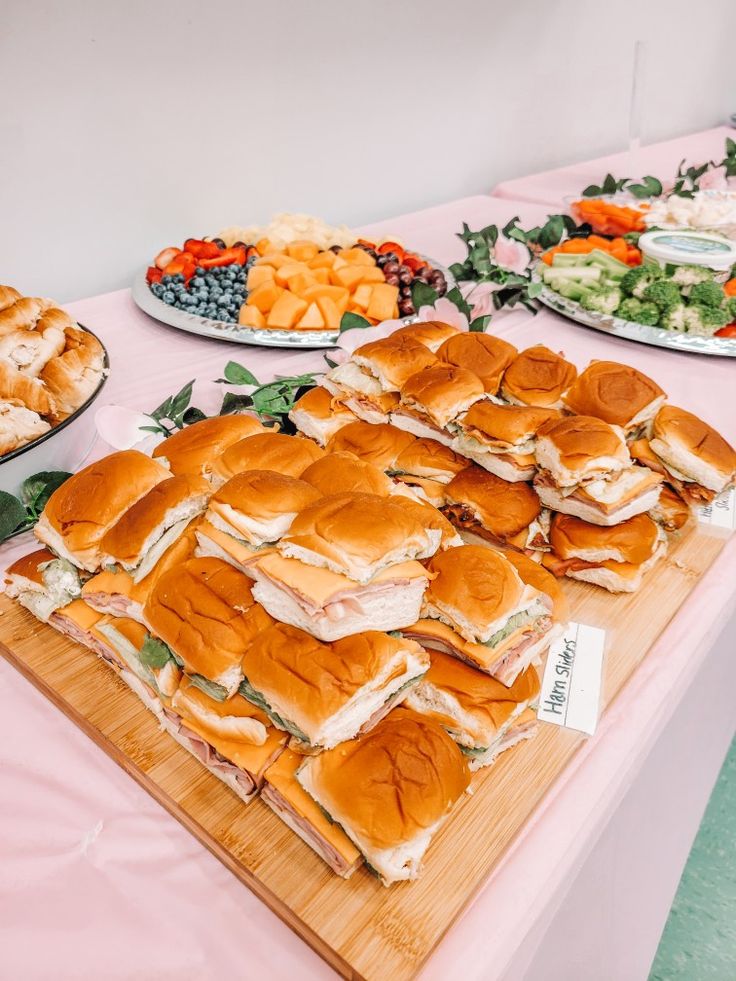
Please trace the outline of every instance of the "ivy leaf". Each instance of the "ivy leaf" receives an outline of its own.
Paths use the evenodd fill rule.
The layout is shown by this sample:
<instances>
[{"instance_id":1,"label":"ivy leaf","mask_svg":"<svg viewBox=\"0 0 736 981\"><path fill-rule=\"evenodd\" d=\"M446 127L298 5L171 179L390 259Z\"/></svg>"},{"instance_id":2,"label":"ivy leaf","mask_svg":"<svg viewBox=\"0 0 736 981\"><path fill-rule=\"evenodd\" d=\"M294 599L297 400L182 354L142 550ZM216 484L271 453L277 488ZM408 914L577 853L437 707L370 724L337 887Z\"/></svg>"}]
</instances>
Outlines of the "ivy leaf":
<instances>
[{"instance_id":1,"label":"ivy leaf","mask_svg":"<svg viewBox=\"0 0 736 981\"><path fill-rule=\"evenodd\" d=\"M339 329L339 333L352 329L364 329L371 326L370 321L358 314L350 312L345 312L341 318Z\"/></svg>"},{"instance_id":2,"label":"ivy leaf","mask_svg":"<svg viewBox=\"0 0 736 981\"><path fill-rule=\"evenodd\" d=\"M173 421L183 414L185 410L189 405L193 389L194 379L191 379L172 399L168 417Z\"/></svg>"},{"instance_id":3,"label":"ivy leaf","mask_svg":"<svg viewBox=\"0 0 736 981\"><path fill-rule=\"evenodd\" d=\"M173 400L173 396L169 396L156 408L149 413L157 421L164 418L168 418Z\"/></svg>"},{"instance_id":4,"label":"ivy leaf","mask_svg":"<svg viewBox=\"0 0 736 981\"><path fill-rule=\"evenodd\" d=\"M22 499L28 511L28 516L35 521L39 517L52 493L72 475L68 472L58 471L44 471L27 478L23 483L21 493Z\"/></svg>"},{"instance_id":5,"label":"ivy leaf","mask_svg":"<svg viewBox=\"0 0 736 981\"><path fill-rule=\"evenodd\" d=\"M470 322L469 327L469 332L485 332L491 320L491 315L485 315L475 319Z\"/></svg>"},{"instance_id":6,"label":"ivy leaf","mask_svg":"<svg viewBox=\"0 0 736 981\"><path fill-rule=\"evenodd\" d=\"M533 282L528 285L526 292L527 292L527 296L531 299L536 299L541 293L544 285L540 282Z\"/></svg>"},{"instance_id":7,"label":"ivy leaf","mask_svg":"<svg viewBox=\"0 0 736 981\"><path fill-rule=\"evenodd\" d=\"M205 420L207 417L205 413L200 409L196 407L190 407L182 414L182 421L186 427L200 421Z\"/></svg>"},{"instance_id":8,"label":"ivy leaf","mask_svg":"<svg viewBox=\"0 0 736 981\"><path fill-rule=\"evenodd\" d=\"M538 244L544 249L549 248L559 243L565 232L565 224L562 215L555 215L549 217L547 221L540 231L538 239Z\"/></svg>"},{"instance_id":9,"label":"ivy leaf","mask_svg":"<svg viewBox=\"0 0 736 981\"><path fill-rule=\"evenodd\" d=\"M229 361L226 365L224 371L224 379L216 380L221 383L225 382L234 385L259 385L257 378L246 368L242 365L234 361Z\"/></svg>"},{"instance_id":10,"label":"ivy leaf","mask_svg":"<svg viewBox=\"0 0 736 981\"><path fill-rule=\"evenodd\" d=\"M13 495L4 491L0 491L0 541L4 540L26 523L27 519L27 515L26 510L20 500Z\"/></svg>"},{"instance_id":11,"label":"ivy leaf","mask_svg":"<svg viewBox=\"0 0 736 981\"><path fill-rule=\"evenodd\" d=\"M423 283L420 279L413 283L411 291L411 297L414 308L417 313L422 306L434 306L439 297L437 291L427 284Z\"/></svg>"},{"instance_id":12,"label":"ivy leaf","mask_svg":"<svg viewBox=\"0 0 736 981\"><path fill-rule=\"evenodd\" d=\"M236 414L253 406L253 401L250 395L235 394L228 392L224 397L219 411L219 415Z\"/></svg>"},{"instance_id":13,"label":"ivy leaf","mask_svg":"<svg viewBox=\"0 0 736 981\"><path fill-rule=\"evenodd\" d=\"M726 155L730 157L736 156L736 142L730 138L726 138Z\"/></svg>"},{"instance_id":14,"label":"ivy leaf","mask_svg":"<svg viewBox=\"0 0 736 981\"><path fill-rule=\"evenodd\" d=\"M338 363L330 358L326 353L323 357L327 365L331 369L337 367Z\"/></svg>"},{"instance_id":15,"label":"ivy leaf","mask_svg":"<svg viewBox=\"0 0 736 981\"><path fill-rule=\"evenodd\" d=\"M641 199L660 196L664 190L661 181L655 177L650 175L642 178L641 183L628 183L625 189L629 192L636 198Z\"/></svg>"},{"instance_id":16,"label":"ivy leaf","mask_svg":"<svg viewBox=\"0 0 736 981\"><path fill-rule=\"evenodd\" d=\"M582 192L582 197L593 197L600 196L603 192L603 188L595 184L591 184L585 188Z\"/></svg>"},{"instance_id":17,"label":"ivy leaf","mask_svg":"<svg viewBox=\"0 0 736 981\"><path fill-rule=\"evenodd\" d=\"M470 303L466 300L458 287L454 287L446 293L445 298L455 305L457 309L467 317L470 317L472 310Z\"/></svg>"}]
</instances>

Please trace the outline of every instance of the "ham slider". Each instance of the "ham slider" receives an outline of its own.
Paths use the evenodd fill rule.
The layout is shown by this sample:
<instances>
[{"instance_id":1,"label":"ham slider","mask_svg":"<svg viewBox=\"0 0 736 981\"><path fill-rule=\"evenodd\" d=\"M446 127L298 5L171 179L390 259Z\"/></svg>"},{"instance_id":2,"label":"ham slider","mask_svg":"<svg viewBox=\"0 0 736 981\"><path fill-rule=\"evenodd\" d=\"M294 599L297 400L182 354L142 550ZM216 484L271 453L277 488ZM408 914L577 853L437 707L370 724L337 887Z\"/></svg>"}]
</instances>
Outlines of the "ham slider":
<instances>
[{"instance_id":1,"label":"ham slider","mask_svg":"<svg viewBox=\"0 0 736 981\"><path fill-rule=\"evenodd\" d=\"M472 371L449 364L441 363L411 376L402 387L399 405L391 415L391 423L406 431L421 437L428 437L451 447L452 436L446 427L484 395L483 383Z\"/></svg>"},{"instance_id":2,"label":"ham slider","mask_svg":"<svg viewBox=\"0 0 736 981\"><path fill-rule=\"evenodd\" d=\"M504 371L512 362L519 352L514 346L501 338L482 332L461 332L446 341L437 352L439 360L473 372L481 381L487 395L494 396L498 393Z\"/></svg>"},{"instance_id":3,"label":"ham slider","mask_svg":"<svg viewBox=\"0 0 736 981\"><path fill-rule=\"evenodd\" d=\"M326 449L328 453L349 452L361 460L371 464L388 473L395 469L397 459L404 450L415 442L415 437L387 423L371 424L363 420L344 426L328 443Z\"/></svg>"},{"instance_id":4,"label":"ham slider","mask_svg":"<svg viewBox=\"0 0 736 981\"><path fill-rule=\"evenodd\" d=\"M205 419L184 428L166 439L154 449L153 457L166 464L174 474L190 474L209 477L214 461L231 445L247 437L264 431L264 426L254 417L241 414L233 414Z\"/></svg>"},{"instance_id":5,"label":"ham slider","mask_svg":"<svg viewBox=\"0 0 736 981\"><path fill-rule=\"evenodd\" d=\"M108 531L120 520L124 513L159 483L171 476L170 472L158 462L135 450L128 450L111 454L91 464L71 477L52 493L34 530L36 537L60 557L66 559L80 569L93 573L100 568L103 558L102 540Z\"/></svg>"},{"instance_id":6,"label":"ham slider","mask_svg":"<svg viewBox=\"0 0 736 981\"><path fill-rule=\"evenodd\" d=\"M539 472L534 480L534 486L543 504L556 511L572 515L601 526L612 526L655 507L658 501L662 477L642 467L633 465L621 430L593 417L571 416L543 425L539 431L535 453Z\"/></svg>"},{"instance_id":7,"label":"ham slider","mask_svg":"<svg viewBox=\"0 0 736 981\"><path fill-rule=\"evenodd\" d=\"M349 451L331 452L308 467L302 475L302 480L310 484L323 496L329 496L338 493L366 493L383 497L387 497L396 494L398 488L382 469L367 461L362 460Z\"/></svg>"},{"instance_id":8,"label":"ham slider","mask_svg":"<svg viewBox=\"0 0 736 981\"><path fill-rule=\"evenodd\" d=\"M555 574L596 584L612 592L634 592L640 587L643 575L667 552L667 539L663 531L649 515L640 514L610 528L597 526L571 516L560 514L554 516L551 527L550 538L553 551L544 557L543 564Z\"/></svg>"},{"instance_id":9,"label":"ham slider","mask_svg":"<svg viewBox=\"0 0 736 981\"><path fill-rule=\"evenodd\" d=\"M322 447L344 426L356 420L356 415L324 388L318 386L309 390L297 400L287 415L299 432L312 439Z\"/></svg>"},{"instance_id":10,"label":"ham slider","mask_svg":"<svg viewBox=\"0 0 736 981\"><path fill-rule=\"evenodd\" d=\"M443 728L431 720L399 707L367 734L306 760L296 774L300 784L331 820L341 827L385 885L398 881L417 878L420 873L422 859L433 837L468 787L470 775L464 755Z\"/></svg>"},{"instance_id":11,"label":"ham slider","mask_svg":"<svg viewBox=\"0 0 736 981\"><path fill-rule=\"evenodd\" d=\"M243 660L244 679L239 690L250 701L264 710L275 725L289 733L303 752L312 752L331 748L371 728L395 705L404 698L409 688L419 680L429 666L429 657L417 643L376 631L355 634L327 644L294 627L275 623L252 642Z\"/></svg>"},{"instance_id":12,"label":"ham slider","mask_svg":"<svg viewBox=\"0 0 736 981\"><path fill-rule=\"evenodd\" d=\"M563 397L565 407L575 414L595 417L623 429L627 439L634 439L650 433L652 421L666 399L666 394L655 382L633 367L608 361L593 361L577 378Z\"/></svg>"},{"instance_id":13,"label":"ham slider","mask_svg":"<svg viewBox=\"0 0 736 981\"><path fill-rule=\"evenodd\" d=\"M418 341L435 354L441 346L452 338L466 335L455 326L437 321L421 321L401 327L394 331L391 337L396 338L410 337L414 340Z\"/></svg>"},{"instance_id":14,"label":"ham slider","mask_svg":"<svg viewBox=\"0 0 736 981\"><path fill-rule=\"evenodd\" d=\"M401 451L388 471L395 482L410 490L414 496L439 507L445 504L444 488L456 475L469 466L468 460L445 445L433 439L422 437L416 439Z\"/></svg>"},{"instance_id":15,"label":"ham slider","mask_svg":"<svg viewBox=\"0 0 736 981\"><path fill-rule=\"evenodd\" d=\"M572 384L577 376L577 370L573 364L543 345L536 345L521 352L506 369L502 380L500 393L503 399L511 404L561 409L563 405L562 397Z\"/></svg>"},{"instance_id":16,"label":"ham slider","mask_svg":"<svg viewBox=\"0 0 736 981\"><path fill-rule=\"evenodd\" d=\"M523 581L516 569L502 554L482 546L467 545L440 553L428 563L428 570L432 576L425 597L421 620L402 631L404 635L418 641L425 647L449 654L494 677L508 688L529 665L538 662L550 643L553 602L551 597Z\"/></svg>"},{"instance_id":17,"label":"ham slider","mask_svg":"<svg viewBox=\"0 0 736 981\"><path fill-rule=\"evenodd\" d=\"M532 480L536 473L535 449L537 434L542 425L559 418L559 412L553 409L497 404L489 400L482 400L471 406L452 426L455 433L453 445L457 451L495 475L511 482Z\"/></svg>"},{"instance_id":18,"label":"ham slider","mask_svg":"<svg viewBox=\"0 0 736 981\"><path fill-rule=\"evenodd\" d=\"M324 455L324 451L312 441L276 432L268 431L251 436L231 445L213 464L211 479L214 487L218 487L237 474L253 470L270 470L289 476L298 478L309 465Z\"/></svg>"},{"instance_id":19,"label":"ham slider","mask_svg":"<svg viewBox=\"0 0 736 981\"><path fill-rule=\"evenodd\" d=\"M9 597L15 599L38 619L46 623L53 613L81 596L82 585L78 569L67 560L58 558L49 550L44 548L36 550L19 558L6 569L5 580L6 592Z\"/></svg>"},{"instance_id":20,"label":"ham slider","mask_svg":"<svg viewBox=\"0 0 736 981\"><path fill-rule=\"evenodd\" d=\"M405 702L406 707L433 720L442 726L468 756L471 771L491 765L501 753L518 742L533 737L537 727L535 714L521 722L520 717L537 703L541 683L535 669L531 666L521 673L510 688L456 658L438 651L431 651L429 670L417 685L410 690Z\"/></svg>"}]
</instances>

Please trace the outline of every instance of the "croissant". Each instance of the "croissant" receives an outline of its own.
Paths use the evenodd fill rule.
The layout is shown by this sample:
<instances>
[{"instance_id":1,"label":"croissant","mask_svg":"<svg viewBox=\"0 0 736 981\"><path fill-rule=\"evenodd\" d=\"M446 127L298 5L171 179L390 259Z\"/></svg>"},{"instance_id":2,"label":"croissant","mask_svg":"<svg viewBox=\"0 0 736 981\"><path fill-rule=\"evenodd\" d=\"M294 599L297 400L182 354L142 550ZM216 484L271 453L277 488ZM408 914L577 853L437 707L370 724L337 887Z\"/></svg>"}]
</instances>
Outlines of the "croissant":
<instances>
[{"instance_id":1,"label":"croissant","mask_svg":"<svg viewBox=\"0 0 736 981\"><path fill-rule=\"evenodd\" d=\"M63 331L69 328L76 328L76 321L64 310L52 305L42 313L35 326L35 330L42 331L50 327L56 328Z\"/></svg>"},{"instance_id":2,"label":"croissant","mask_svg":"<svg viewBox=\"0 0 736 981\"><path fill-rule=\"evenodd\" d=\"M38 414L15 402L6 402L0 401L0 456L10 452L48 432L51 427L49 423L40 418Z\"/></svg>"},{"instance_id":3,"label":"croissant","mask_svg":"<svg viewBox=\"0 0 736 981\"><path fill-rule=\"evenodd\" d=\"M53 415L56 409L54 400L45 386L39 379L22 374L12 362L5 358L0 360L0 401L16 401L22 403L29 409L43 416Z\"/></svg>"},{"instance_id":4,"label":"croissant","mask_svg":"<svg viewBox=\"0 0 736 981\"><path fill-rule=\"evenodd\" d=\"M50 300L40 298L22 297L4 309L0 310L0 336L18 329L25 329L30 330L34 329L37 322L42 313L49 309L52 305Z\"/></svg>"},{"instance_id":5,"label":"croissant","mask_svg":"<svg viewBox=\"0 0 736 981\"><path fill-rule=\"evenodd\" d=\"M22 296L15 288L8 286L0 285L0 311L5 309L13 304L13 303Z\"/></svg>"},{"instance_id":6,"label":"croissant","mask_svg":"<svg viewBox=\"0 0 736 981\"><path fill-rule=\"evenodd\" d=\"M39 329L32 331L20 329L0 337L0 358L9 360L23 374L34 377L38 375L49 360L61 354L64 350L66 342L64 331L51 325L41 332L40 327L43 317L39 321Z\"/></svg>"},{"instance_id":7,"label":"croissant","mask_svg":"<svg viewBox=\"0 0 736 981\"><path fill-rule=\"evenodd\" d=\"M78 328L67 328L65 332L66 346L64 353L48 362L40 373L40 378L45 384L55 404L54 419L61 420L79 408L93 393L101 380L104 364L104 353L100 342L91 334Z\"/></svg>"}]
</instances>

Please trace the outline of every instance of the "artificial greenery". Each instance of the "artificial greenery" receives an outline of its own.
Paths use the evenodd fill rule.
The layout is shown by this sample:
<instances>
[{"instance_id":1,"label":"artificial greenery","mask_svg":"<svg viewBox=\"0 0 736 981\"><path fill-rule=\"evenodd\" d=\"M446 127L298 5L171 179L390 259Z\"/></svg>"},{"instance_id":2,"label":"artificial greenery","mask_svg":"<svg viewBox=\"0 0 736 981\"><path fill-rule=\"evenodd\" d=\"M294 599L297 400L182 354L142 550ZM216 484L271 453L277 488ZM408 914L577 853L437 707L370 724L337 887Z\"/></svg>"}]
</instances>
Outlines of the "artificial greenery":
<instances>
[{"instance_id":1,"label":"artificial greenery","mask_svg":"<svg viewBox=\"0 0 736 981\"><path fill-rule=\"evenodd\" d=\"M21 531L29 529L36 523L52 493L72 475L68 472L60 471L43 471L26 478L22 485L20 498L5 491L0 491L0 542Z\"/></svg>"}]
</instances>

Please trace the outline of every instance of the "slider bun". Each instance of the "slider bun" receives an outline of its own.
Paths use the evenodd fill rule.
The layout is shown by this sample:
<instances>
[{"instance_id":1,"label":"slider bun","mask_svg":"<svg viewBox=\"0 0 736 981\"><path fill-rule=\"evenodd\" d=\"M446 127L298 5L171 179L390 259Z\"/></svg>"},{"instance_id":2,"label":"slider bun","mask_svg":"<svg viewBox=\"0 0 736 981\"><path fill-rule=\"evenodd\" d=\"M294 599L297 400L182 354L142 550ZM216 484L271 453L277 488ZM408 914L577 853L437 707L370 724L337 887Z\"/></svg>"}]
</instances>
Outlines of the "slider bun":
<instances>
[{"instance_id":1,"label":"slider bun","mask_svg":"<svg viewBox=\"0 0 736 981\"><path fill-rule=\"evenodd\" d=\"M498 391L503 373L519 352L513 345L498 337L484 333L474 332L461 332L446 341L437 352L440 360L472 371L481 379L486 393L495 395Z\"/></svg>"},{"instance_id":2,"label":"slider bun","mask_svg":"<svg viewBox=\"0 0 736 981\"><path fill-rule=\"evenodd\" d=\"M614 560L638 565L652 557L659 543L660 534L657 524L646 514L640 514L609 528L591 524L576 517L557 513L553 517L550 530L550 543L555 554L562 559L581 558L587 561L599 561Z\"/></svg>"},{"instance_id":3,"label":"slider bun","mask_svg":"<svg viewBox=\"0 0 736 981\"><path fill-rule=\"evenodd\" d=\"M573 472L584 472L589 465L602 461L613 464L606 469L615 469L617 463L624 467L631 465L630 456L621 432L602 420L588 416L577 415L551 420L540 427L538 434L537 455L539 465L547 466L549 456L555 469L564 468Z\"/></svg>"},{"instance_id":4,"label":"slider bun","mask_svg":"<svg viewBox=\"0 0 736 981\"><path fill-rule=\"evenodd\" d=\"M392 337L410 337L421 343L431 351L436 353L444 342L460 333L459 329L452 325L437 321L425 321L407 325L393 332Z\"/></svg>"},{"instance_id":5,"label":"slider bun","mask_svg":"<svg viewBox=\"0 0 736 981\"><path fill-rule=\"evenodd\" d=\"M543 345L536 345L520 353L506 369L501 386L501 395L512 403L540 406L559 407L562 395L574 381L577 375L577 368L562 357Z\"/></svg>"},{"instance_id":6,"label":"slider bun","mask_svg":"<svg viewBox=\"0 0 736 981\"><path fill-rule=\"evenodd\" d=\"M438 441L425 437L419 437L405 447L396 458L393 469L413 476L430 478L446 482L450 480L455 475L469 466L469 461L464 457Z\"/></svg>"},{"instance_id":7,"label":"slider bun","mask_svg":"<svg viewBox=\"0 0 736 981\"><path fill-rule=\"evenodd\" d=\"M388 337L362 345L353 352L352 361L364 368L377 377L385 390L399 390L408 377L437 362L436 357L424 344L410 336L393 334Z\"/></svg>"},{"instance_id":8,"label":"slider bun","mask_svg":"<svg viewBox=\"0 0 736 981\"><path fill-rule=\"evenodd\" d=\"M507 720L515 705L530 701L538 695L540 690L540 679L535 669L530 667L523 671L509 688L491 676L448 654L432 650L430 654L430 667L423 680L451 694L465 711L476 717L482 723L496 729Z\"/></svg>"},{"instance_id":9,"label":"slider bun","mask_svg":"<svg viewBox=\"0 0 736 981\"><path fill-rule=\"evenodd\" d=\"M522 482L508 482L476 465L472 465L460 473L447 485L446 496L448 503L463 505L475 513L482 526L502 540L513 538L530 525L540 515L541 507L538 495L529 484Z\"/></svg>"},{"instance_id":10,"label":"slider bun","mask_svg":"<svg viewBox=\"0 0 736 981\"><path fill-rule=\"evenodd\" d=\"M736 451L717 431L693 414L675 406L665 405L659 411L654 421L651 449L668 465L703 486L718 493L732 482L736 471Z\"/></svg>"},{"instance_id":11,"label":"slider bun","mask_svg":"<svg viewBox=\"0 0 736 981\"><path fill-rule=\"evenodd\" d=\"M434 506L430 503L401 495L395 495L392 499L392 503L395 503L416 519L423 527L439 531L441 535L441 548L455 547L462 544L462 540L449 520Z\"/></svg>"},{"instance_id":12,"label":"slider bun","mask_svg":"<svg viewBox=\"0 0 736 981\"><path fill-rule=\"evenodd\" d=\"M344 827L356 841L367 848L390 849L411 841L437 826L469 786L470 774L462 752L439 724L400 707L393 711L368 733L310 759L306 765L309 775L310 790L330 815Z\"/></svg>"},{"instance_id":13,"label":"slider bun","mask_svg":"<svg viewBox=\"0 0 736 981\"><path fill-rule=\"evenodd\" d=\"M99 566L101 555L100 544L107 531L121 519L122 515L157 484L170 477L170 472L158 462L135 450L126 450L109 455L91 464L70 478L51 495L34 530L35 536L58 554L84 569L95 571Z\"/></svg>"},{"instance_id":14,"label":"slider bun","mask_svg":"<svg viewBox=\"0 0 736 981\"><path fill-rule=\"evenodd\" d=\"M452 610L460 618L476 628L478 633L483 633L488 625L504 617L519 604L525 587L516 570L501 553L480 545L465 545L435 554L426 566L432 576L426 594L426 601L446 610Z\"/></svg>"},{"instance_id":15,"label":"slider bun","mask_svg":"<svg viewBox=\"0 0 736 981\"><path fill-rule=\"evenodd\" d=\"M339 402L326 388L317 386L307 391L294 405L287 416L300 432L313 439L322 447L342 426L356 420L355 414Z\"/></svg>"},{"instance_id":16,"label":"slider bun","mask_svg":"<svg viewBox=\"0 0 736 981\"><path fill-rule=\"evenodd\" d=\"M212 698L195 685L188 678L183 677L172 699L172 708L186 720L190 719L204 727L206 731L226 740L243 741L259 746L265 745L268 735L268 720L265 714L239 694L220 702Z\"/></svg>"},{"instance_id":17,"label":"slider bun","mask_svg":"<svg viewBox=\"0 0 736 981\"><path fill-rule=\"evenodd\" d=\"M450 364L440 363L411 376L401 388L401 402L410 407L415 404L421 408L425 408L438 425L442 426L484 395L483 383L472 371Z\"/></svg>"},{"instance_id":18,"label":"slider bun","mask_svg":"<svg viewBox=\"0 0 736 981\"><path fill-rule=\"evenodd\" d=\"M160 482L132 506L105 535L101 542L102 553L113 561L124 564L135 563L149 544L149 539L167 526L184 517L190 517L194 508L201 512L205 509L211 488L207 481L202 477L191 474L183 474L174 476Z\"/></svg>"},{"instance_id":19,"label":"slider bun","mask_svg":"<svg viewBox=\"0 0 736 981\"><path fill-rule=\"evenodd\" d=\"M394 493L394 485L385 472L373 464L357 458L353 453L345 451L328 454L308 467L302 475L302 480L307 482L323 496L346 493L365 493L386 497Z\"/></svg>"},{"instance_id":20,"label":"slider bun","mask_svg":"<svg viewBox=\"0 0 736 981\"><path fill-rule=\"evenodd\" d=\"M494 439L512 444L523 442L534 436L543 424L559 419L560 415L558 410L540 407L508 405L500 405L485 399L473 404L460 420L464 430L475 429Z\"/></svg>"},{"instance_id":21,"label":"slider bun","mask_svg":"<svg viewBox=\"0 0 736 981\"><path fill-rule=\"evenodd\" d=\"M207 476L210 472L214 461L231 445L248 436L263 432L263 427L255 417L243 415L224 415L203 420L186 427L168 438L158 445L153 452L153 458L164 458L168 461L171 471L176 474L189 473Z\"/></svg>"},{"instance_id":22,"label":"slider bun","mask_svg":"<svg viewBox=\"0 0 736 981\"><path fill-rule=\"evenodd\" d=\"M358 421L345 426L330 439L326 446L327 452L332 453L348 451L352 453L360 459L373 464L383 470L392 469L400 453L416 439L414 435L405 432L387 423L372 424L362 421Z\"/></svg>"},{"instance_id":23,"label":"slider bun","mask_svg":"<svg viewBox=\"0 0 736 981\"><path fill-rule=\"evenodd\" d=\"M633 367L609 361L593 361L576 379L563 397L563 401L568 409L577 414L596 417L608 423L625 427L649 406L666 397L666 393L651 379Z\"/></svg>"},{"instance_id":24,"label":"slider bun","mask_svg":"<svg viewBox=\"0 0 736 981\"><path fill-rule=\"evenodd\" d=\"M259 521L267 521L286 513L297 512L319 498L320 494L309 482L277 472L268 470L250 470L237 474L231 478L214 493L210 501L210 507L217 512L219 505L224 505Z\"/></svg>"},{"instance_id":25,"label":"slider bun","mask_svg":"<svg viewBox=\"0 0 736 981\"><path fill-rule=\"evenodd\" d=\"M190 674L200 674L226 688L229 694L235 693L242 676L240 666L242 658L257 634L272 624L270 616L253 600L249 578L227 563L217 558L194 558L172 568L157 580L144 607L144 619L154 634L166 643L183 661L185 671Z\"/></svg>"},{"instance_id":26,"label":"slider bun","mask_svg":"<svg viewBox=\"0 0 736 981\"><path fill-rule=\"evenodd\" d=\"M503 553L506 560L513 565L524 584L531 586L550 597L553 603L552 616L554 620L560 623L566 623L569 619L569 606L566 594L554 575L537 562L520 552L509 549Z\"/></svg>"},{"instance_id":27,"label":"slider bun","mask_svg":"<svg viewBox=\"0 0 736 981\"><path fill-rule=\"evenodd\" d=\"M650 510L649 514L669 532L680 531L689 520L691 516L690 508L683 498L672 488L666 483L661 486L659 500L656 506Z\"/></svg>"},{"instance_id":28,"label":"slider bun","mask_svg":"<svg viewBox=\"0 0 736 981\"><path fill-rule=\"evenodd\" d=\"M16 585L21 585L20 581L26 580L28 585L33 584L44 587L43 576L39 566L44 563L52 561L57 557L48 548L41 548L33 551L19 558L6 569L6 577Z\"/></svg>"},{"instance_id":29,"label":"slider bun","mask_svg":"<svg viewBox=\"0 0 736 981\"><path fill-rule=\"evenodd\" d=\"M300 477L302 473L310 464L324 455L324 451L311 440L269 431L247 437L229 446L215 462L213 468L213 477L215 482L227 480L236 474L251 470L270 470L294 477Z\"/></svg>"}]
</instances>

